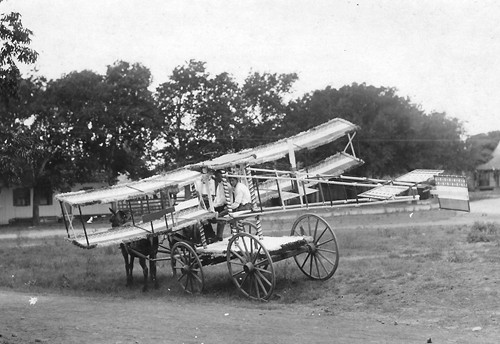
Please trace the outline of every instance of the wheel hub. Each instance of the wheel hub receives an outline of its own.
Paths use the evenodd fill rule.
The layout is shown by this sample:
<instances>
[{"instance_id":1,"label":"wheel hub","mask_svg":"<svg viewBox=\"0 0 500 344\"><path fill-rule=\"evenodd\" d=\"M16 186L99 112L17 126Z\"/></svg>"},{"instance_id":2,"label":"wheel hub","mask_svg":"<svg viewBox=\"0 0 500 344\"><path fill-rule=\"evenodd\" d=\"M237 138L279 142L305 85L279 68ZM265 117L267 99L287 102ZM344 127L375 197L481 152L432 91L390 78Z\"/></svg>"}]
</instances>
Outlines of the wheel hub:
<instances>
[{"instance_id":1,"label":"wheel hub","mask_svg":"<svg viewBox=\"0 0 500 344\"><path fill-rule=\"evenodd\" d=\"M243 269L247 274L252 273L255 269L255 267L253 263L249 262L247 262L243 267Z\"/></svg>"},{"instance_id":2,"label":"wheel hub","mask_svg":"<svg viewBox=\"0 0 500 344\"><path fill-rule=\"evenodd\" d=\"M317 252L317 248L315 244L313 243L309 243L308 245L308 249L310 253L315 254Z\"/></svg>"}]
</instances>

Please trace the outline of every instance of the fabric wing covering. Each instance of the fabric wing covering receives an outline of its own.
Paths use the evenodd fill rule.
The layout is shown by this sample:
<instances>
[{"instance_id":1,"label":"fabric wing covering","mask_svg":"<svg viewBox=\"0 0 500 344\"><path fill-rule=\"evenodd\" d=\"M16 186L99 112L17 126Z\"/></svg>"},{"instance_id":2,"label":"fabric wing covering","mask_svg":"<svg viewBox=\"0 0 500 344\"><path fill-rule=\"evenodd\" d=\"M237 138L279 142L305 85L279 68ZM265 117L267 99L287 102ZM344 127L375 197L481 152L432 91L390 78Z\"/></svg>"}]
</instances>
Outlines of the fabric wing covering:
<instances>
[{"instance_id":1,"label":"fabric wing covering","mask_svg":"<svg viewBox=\"0 0 500 344\"><path fill-rule=\"evenodd\" d=\"M202 174L196 171L182 169L172 171L153 176L136 182L132 182L89 191L79 191L59 194L54 197L58 200L74 206L81 205L103 204L136 198L156 193L161 190L169 189L174 190L193 183L197 180L201 178Z\"/></svg>"},{"instance_id":2,"label":"fabric wing covering","mask_svg":"<svg viewBox=\"0 0 500 344\"><path fill-rule=\"evenodd\" d=\"M320 162L307 168L307 170L302 170L298 172L303 176L310 178L319 175L325 175L329 178L336 177L360 165L364 164L364 161L360 159L348 154L344 152L339 152L332 156L331 156Z\"/></svg>"},{"instance_id":3,"label":"fabric wing covering","mask_svg":"<svg viewBox=\"0 0 500 344\"><path fill-rule=\"evenodd\" d=\"M397 185L397 182L404 183L409 183L416 184L425 182L432 179L436 176L444 172L443 170L435 170L417 169L403 175L399 177L394 180L395 184L390 184L378 186L372 189L362 193L358 195L360 197L384 200L390 199L405 192L409 189L410 185Z\"/></svg>"},{"instance_id":4,"label":"fabric wing covering","mask_svg":"<svg viewBox=\"0 0 500 344\"><path fill-rule=\"evenodd\" d=\"M200 170L204 167L216 170L235 166L236 164L247 163L254 165L258 165L267 162L277 160L286 156L289 152L290 144L292 145L294 150L307 149L313 149L326 144L357 130L357 126L341 118L335 118L325 123L291 137L268 144L234 153L224 155L217 158L196 164L190 165L189 168L196 170Z\"/></svg>"}]
</instances>

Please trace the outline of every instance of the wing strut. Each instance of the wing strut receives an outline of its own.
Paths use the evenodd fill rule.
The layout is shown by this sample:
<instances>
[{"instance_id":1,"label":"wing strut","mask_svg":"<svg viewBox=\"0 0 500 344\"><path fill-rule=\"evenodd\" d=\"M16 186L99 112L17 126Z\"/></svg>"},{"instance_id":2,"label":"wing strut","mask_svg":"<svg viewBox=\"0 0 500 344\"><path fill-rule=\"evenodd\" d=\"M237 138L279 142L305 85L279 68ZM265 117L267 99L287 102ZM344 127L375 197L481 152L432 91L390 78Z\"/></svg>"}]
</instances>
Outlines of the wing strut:
<instances>
[{"instance_id":1,"label":"wing strut","mask_svg":"<svg viewBox=\"0 0 500 344\"><path fill-rule=\"evenodd\" d=\"M343 152L346 153L347 153L347 150L350 146L351 150L351 154L355 159L356 157L355 151L353 146L352 141L354 138L356 134L356 132L352 132L354 133L347 133L348 138L348 142Z\"/></svg>"}]
</instances>

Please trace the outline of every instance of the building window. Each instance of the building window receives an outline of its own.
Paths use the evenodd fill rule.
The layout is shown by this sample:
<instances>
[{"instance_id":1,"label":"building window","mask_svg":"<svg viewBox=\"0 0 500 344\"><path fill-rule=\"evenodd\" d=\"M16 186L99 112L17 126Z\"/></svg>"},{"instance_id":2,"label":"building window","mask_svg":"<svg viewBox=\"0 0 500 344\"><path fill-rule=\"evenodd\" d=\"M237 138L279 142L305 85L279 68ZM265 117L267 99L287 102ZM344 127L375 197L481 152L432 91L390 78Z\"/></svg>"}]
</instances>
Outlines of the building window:
<instances>
[{"instance_id":1,"label":"building window","mask_svg":"<svg viewBox=\"0 0 500 344\"><path fill-rule=\"evenodd\" d=\"M13 205L16 206L30 206L31 202L31 197L30 188L18 188L13 190Z\"/></svg>"},{"instance_id":2,"label":"building window","mask_svg":"<svg viewBox=\"0 0 500 344\"><path fill-rule=\"evenodd\" d=\"M51 188L42 188L40 191L40 205L52 205L53 203L53 193Z\"/></svg>"}]
</instances>

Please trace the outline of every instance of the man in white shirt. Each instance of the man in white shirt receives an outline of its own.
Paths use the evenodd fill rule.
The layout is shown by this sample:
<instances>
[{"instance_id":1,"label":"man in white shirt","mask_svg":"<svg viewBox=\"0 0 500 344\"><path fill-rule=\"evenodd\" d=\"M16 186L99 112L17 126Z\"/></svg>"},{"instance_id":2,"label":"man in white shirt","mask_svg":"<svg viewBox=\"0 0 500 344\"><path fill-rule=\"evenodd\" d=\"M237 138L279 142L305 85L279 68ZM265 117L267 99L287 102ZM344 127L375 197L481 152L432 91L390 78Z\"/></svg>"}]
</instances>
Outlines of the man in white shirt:
<instances>
[{"instance_id":1,"label":"man in white shirt","mask_svg":"<svg viewBox=\"0 0 500 344\"><path fill-rule=\"evenodd\" d=\"M247 186L239 181L239 179L235 177L229 177L229 181L233 189L233 195L234 197L233 202L230 206L233 211L237 211L250 210L252 209L251 197L250 192Z\"/></svg>"},{"instance_id":2,"label":"man in white shirt","mask_svg":"<svg viewBox=\"0 0 500 344\"><path fill-rule=\"evenodd\" d=\"M235 177L229 177L229 183L231 184L231 188L233 199L229 207L234 211L251 210L252 208L251 197L250 192L247 186L239 181L239 179ZM219 170L214 175L215 179L218 183L216 191L216 199L214 202L214 207L220 216L225 216L229 212L222 183L222 174ZM225 225L225 221L218 221L217 226L217 236L219 241L223 241L223 233Z\"/></svg>"}]
</instances>

